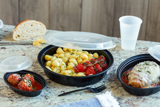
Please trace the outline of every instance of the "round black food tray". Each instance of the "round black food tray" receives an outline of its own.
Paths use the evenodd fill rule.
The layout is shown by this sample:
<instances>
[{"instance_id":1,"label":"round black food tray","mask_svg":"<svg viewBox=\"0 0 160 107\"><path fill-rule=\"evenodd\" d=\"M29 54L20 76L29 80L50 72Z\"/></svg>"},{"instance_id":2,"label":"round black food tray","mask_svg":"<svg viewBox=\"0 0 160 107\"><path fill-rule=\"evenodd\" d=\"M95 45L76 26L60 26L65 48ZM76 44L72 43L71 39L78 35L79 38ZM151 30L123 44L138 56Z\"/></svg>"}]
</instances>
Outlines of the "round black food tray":
<instances>
[{"instance_id":1,"label":"round black food tray","mask_svg":"<svg viewBox=\"0 0 160 107\"><path fill-rule=\"evenodd\" d=\"M38 96L46 86L46 82L44 78L38 74L35 73L27 70L23 70L21 71L11 72L5 73L3 78L4 78L5 83L15 92L21 95L31 97ZM8 80L7 82L8 77L12 74L14 74L15 73L22 75L21 76L29 73L29 74L33 75L35 80L39 83L41 84L42 88L41 90L35 91L24 91L16 88L9 84Z\"/></svg>"},{"instance_id":2,"label":"round black food tray","mask_svg":"<svg viewBox=\"0 0 160 107\"><path fill-rule=\"evenodd\" d=\"M55 82L56 82L60 84L71 86L84 86L93 84L98 82L103 79L103 78L106 74L106 73L110 68L112 65L114 61L112 54L109 51L105 50L96 50L90 51L92 50L85 50L92 53L96 52L100 55L104 55L107 61L108 65L108 67L106 69L99 73L94 75L79 77L71 76L67 76L56 73L46 68L45 65L46 60L44 58L45 55L51 55L55 54L58 47L52 46L54 45L50 45L46 47L39 52L38 57L38 61L41 66L44 70L45 73L48 77L50 79Z\"/></svg>"},{"instance_id":3,"label":"round black food tray","mask_svg":"<svg viewBox=\"0 0 160 107\"><path fill-rule=\"evenodd\" d=\"M159 66L160 64L160 62L155 59L149 54L140 54L142 55L137 55L129 58L120 64L117 70L117 76L123 87L125 91L126 91L131 94L139 96L145 96L156 93L156 92L160 91L160 86L158 86L150 88L136 88L126 85L121 79L122 74L126 71L127 71L132 68L136 65L141 62L148 61L152 61L156 62Z\"/></svg>"}]
</instances>

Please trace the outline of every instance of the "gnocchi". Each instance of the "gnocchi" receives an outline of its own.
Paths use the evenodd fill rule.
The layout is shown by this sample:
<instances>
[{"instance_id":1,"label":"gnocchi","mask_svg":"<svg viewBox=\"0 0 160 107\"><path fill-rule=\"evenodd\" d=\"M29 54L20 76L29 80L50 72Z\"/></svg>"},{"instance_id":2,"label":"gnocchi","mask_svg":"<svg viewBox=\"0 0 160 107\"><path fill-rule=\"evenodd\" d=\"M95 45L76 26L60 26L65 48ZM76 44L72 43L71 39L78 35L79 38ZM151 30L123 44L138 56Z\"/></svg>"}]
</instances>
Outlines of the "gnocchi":
<instances>
[{"instance_id":1,"label":"gnocchi","mask_svg":"<svg viewBox=\"0 0 160 107\"><path fill-rule=\"evenodd\" d=\"M61 75L74 76L86 76L84 72L82 72L76 73L74 69L75 66L81 63L83 63L93 58L97 58L99 56L98 53L92 53L94 54L87 52L89 51L84 51L79 49L75 49L63 48L63 49L59 47L58 49L57 47L56 53L52 55L45 55L45 57L44 57L46 61L45 64L46 68L56 73L63 74Z\"/></svg>"},{"instance_id":2,"label":"gnocchi","mask_svg":"<svg viewBox=\"0 0 160 107\"><path fill-rule=\"evenodd\" d=\"M50 61L52 57L53 56L47 55L46 54L44 58L46 58L44 59Z\"/></svg>"},{"instance_id":3,"label":"gnocchi","mask_svg":"<svg viewBox=\"0 0 160 107\"><path fill-rule=\"evenodd\" d=\"M87 60L88 60L88 58L87 54L83 53L81 53L80 56L82 59Z\"/></svg>"},{"instance_id":4,"label":"gnocchi","mask_svg":"<svg viewBox=\"0 0 160 107\"><path fill-rule=\"evenodd\" d=\"M58 54L63 54L65 52L61 49L63 48L58 48L56 52Z\"/></svg>"}]
</instances>

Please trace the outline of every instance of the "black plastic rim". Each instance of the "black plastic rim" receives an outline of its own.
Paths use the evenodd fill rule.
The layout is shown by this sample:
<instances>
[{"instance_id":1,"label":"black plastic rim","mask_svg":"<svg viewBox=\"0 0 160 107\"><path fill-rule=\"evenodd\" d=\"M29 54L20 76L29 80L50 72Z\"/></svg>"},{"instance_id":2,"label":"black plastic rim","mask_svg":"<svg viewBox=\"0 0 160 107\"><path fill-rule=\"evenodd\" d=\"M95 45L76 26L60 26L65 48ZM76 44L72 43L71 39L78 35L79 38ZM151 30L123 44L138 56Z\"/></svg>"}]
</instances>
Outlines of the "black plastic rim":
<instances>
[{"instance_id":1,"label":"black plastic rim","mask_svg":"<svg viewBox=\"0 0 160 107\"><path fill-rule=\"evenodd\" d=\"M63 78L70 78L74 80L75 79L83 79L98 77L96 76L102 75L108 71L106 70L109 70L112 65L113 65L114 61L112 54L107 50L103 50L103 51L108 57L109 63L107 68L103 71L97 74L93 75L80 77L72 76L67 76L56 73L55 73L52 71L51 71L44 66L44 64L43 59L46 53L47 52L51 49L53 48L57 48L55 49L59 48L52 45L50 45L46 47L39 52L38 57L38 61L40 65L44 70L44 71L49 73L53 75L59 76ZM64 85L76 86L80 86L78 85L74 84L76 85L65 84L61 83ZM54 53L53 51L52 56ZM89 51L91 50L86 50ZM102 51L101 49L100 51Z\"/></svg>"},{"instance_id":2,"label":"black plastic rim","mask_svg":"<svg viewBox=\"0 0 160 107\"><path fill-rule=\"evenodd\" d=\"M134 67L132 66L134 66L140 62L145 61L153 61L160 65L160 62L155 59L149 54L140 54L142 55L137 55L129 58L122 62L119 66L117 70L117 77L121 83L124 89L131 94L139 96L144 96L152 94L157 92L160 91L160 86L158 86L150 88L142 88L144 89L140 88L136 88L129 86L124 83L123 82L121 79L122 74L126 71L132 68Z\"/></svg>"},{"instance_id":3,"label":"black plastic rim","mask_svg":"<svg viewBox=\"0 0 160 107\"><path fill-rule=\"evenodd\" d=\"M23 71L9 72L5 73L3 78L4 78L5 83L15 92L21 95L31 97L38 96L46 86L47 84L45 79L41 76L40 75L30 71L26 70L21 70ZM23 75L28 73L33 75L35 80L38 82L42 85L42 89L37 91L28 91L20 90L16 88L9 84L7 80L10 75L14 73L18 73L17 74Z\"/></svg>"}]
</instances>

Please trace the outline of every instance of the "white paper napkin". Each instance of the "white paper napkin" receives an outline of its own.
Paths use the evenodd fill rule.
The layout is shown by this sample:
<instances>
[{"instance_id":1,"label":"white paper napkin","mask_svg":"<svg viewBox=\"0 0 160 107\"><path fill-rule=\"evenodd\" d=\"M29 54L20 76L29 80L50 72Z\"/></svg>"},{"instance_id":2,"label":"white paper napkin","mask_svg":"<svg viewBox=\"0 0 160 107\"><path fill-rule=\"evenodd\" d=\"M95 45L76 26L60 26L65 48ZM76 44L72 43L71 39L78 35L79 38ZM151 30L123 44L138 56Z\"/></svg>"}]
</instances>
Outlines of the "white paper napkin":
<instances>
[{"instance_id":1,"label":"white paper napkin","mask_svg":"<svg viewBox=\"0 0 160 107\"><path fill-rule=\"evenodd\" d=\"M102 107L120 107L118 102L116 100L111 94L112 93L107 91L106 93L99 95L96 96L96 97L99 101Z\"/></svg>"}]
</instances>

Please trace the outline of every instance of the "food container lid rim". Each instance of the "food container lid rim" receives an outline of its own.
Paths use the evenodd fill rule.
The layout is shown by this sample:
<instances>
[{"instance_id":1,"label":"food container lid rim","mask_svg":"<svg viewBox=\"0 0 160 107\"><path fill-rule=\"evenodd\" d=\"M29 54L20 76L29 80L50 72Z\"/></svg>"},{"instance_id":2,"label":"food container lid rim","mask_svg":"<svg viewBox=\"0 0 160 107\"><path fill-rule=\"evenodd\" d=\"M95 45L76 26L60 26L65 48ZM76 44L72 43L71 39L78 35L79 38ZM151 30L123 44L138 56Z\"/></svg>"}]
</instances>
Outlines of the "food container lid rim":
<instances>
[{"instance_id":1,"label":"food container lid rim","mask_svg":"<svg viewBox=\"0 0 160 107\"><path fill-rule=\"evenodd\" d=\"M9 57L1 61L0 66L0 72L11 72L23 70L30 67L32 64L32 60L30 59L26 56L13 56Z\"/></svg>"},{"instance_id":2,"label":"food container lid rim","mask_svg":"<svg viewBox=\"0 0 160 107\"><path fill-rule=\"evenodd\" d=\"M65 31L63 32L59 32L52 34L49 38L48 36L47 43L48 43L52 45L57 46L68 48L77 49L94 50L101 50L114 48L117 45L112 41L111 37L106 36L101 34L89 32L73 31Z\"/></svg>"}]
</instances>

